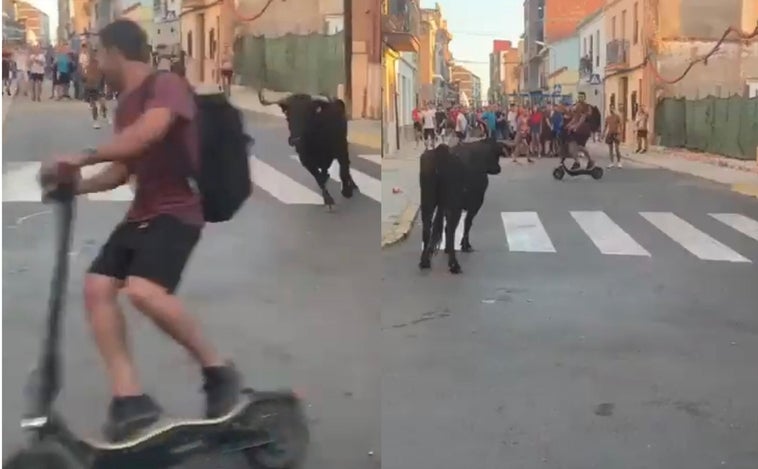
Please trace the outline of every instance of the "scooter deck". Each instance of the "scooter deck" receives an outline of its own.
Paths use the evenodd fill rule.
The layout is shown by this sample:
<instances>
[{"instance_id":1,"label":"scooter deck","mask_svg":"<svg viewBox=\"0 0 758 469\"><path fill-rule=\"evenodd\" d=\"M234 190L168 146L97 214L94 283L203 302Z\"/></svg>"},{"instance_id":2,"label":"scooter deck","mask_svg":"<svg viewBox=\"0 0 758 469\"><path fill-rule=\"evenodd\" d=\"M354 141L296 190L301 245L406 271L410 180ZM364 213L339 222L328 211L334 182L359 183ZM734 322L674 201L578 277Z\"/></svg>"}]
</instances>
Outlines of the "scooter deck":
<instances>
[{"instance_id":1,"label":"scooter deck","mask_svg":"<svg viewBox=\"0 0 758 469\"><path fill-rule=\"evenodd\" d=\"M251 389L244 389L237 405L228 414L212 419L196 418L198 419L164 418L133 437L124 441L110 442L93 438L87 438L82 440L94 449L101 451L123 451L141 446L163 435L168 435L171 431L188 430L198 430L202 427L215 427L231 421L243 413L249 406L257 401L268 398L294 396L290 393L284 392L269 392L261 393L255 392Z\"/></svg>"}]
</instances>

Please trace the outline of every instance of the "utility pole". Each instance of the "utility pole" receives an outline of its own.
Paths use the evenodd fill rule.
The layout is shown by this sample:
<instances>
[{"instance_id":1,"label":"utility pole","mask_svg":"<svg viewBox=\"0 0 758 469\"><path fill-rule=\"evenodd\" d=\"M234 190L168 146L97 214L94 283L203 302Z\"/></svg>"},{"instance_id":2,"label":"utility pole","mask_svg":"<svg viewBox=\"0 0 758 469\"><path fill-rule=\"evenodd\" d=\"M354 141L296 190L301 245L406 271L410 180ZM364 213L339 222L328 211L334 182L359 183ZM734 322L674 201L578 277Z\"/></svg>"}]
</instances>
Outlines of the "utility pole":
<instances>
[{"instance_id":1,"label":"utility pole","mask_svg":"<svg viewBox=\"0 0 758 469\"><path fill-rule=\"evenodd\" d=\"M345 75L345 88L344 92L348 118L351 118L352 112L352 54L353 50L352 46L353 40L353 0L344 0L343 6L344 26L344 53Z\"/></svg>"}]
</instances>

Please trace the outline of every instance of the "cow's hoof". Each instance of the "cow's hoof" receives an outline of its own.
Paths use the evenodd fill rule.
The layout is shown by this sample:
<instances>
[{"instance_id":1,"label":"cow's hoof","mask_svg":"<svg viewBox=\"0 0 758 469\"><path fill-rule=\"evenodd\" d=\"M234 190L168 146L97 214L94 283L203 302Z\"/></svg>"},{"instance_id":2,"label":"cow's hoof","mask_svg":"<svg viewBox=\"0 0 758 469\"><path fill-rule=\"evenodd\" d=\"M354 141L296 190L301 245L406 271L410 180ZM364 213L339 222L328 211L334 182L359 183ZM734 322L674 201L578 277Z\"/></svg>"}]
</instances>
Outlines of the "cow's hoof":
<instances>
[{"instance_id":1,"label":"cow's hoof","mask_svg":"<svg viewBox=\"0 0 758 469\"><path fill-rule=\"evenodd\" d=\"M446 254L450 254L451 252L451 250L447 248L445 248L444 253Z\"/></svg>"},{"instance_id":2,"label":"cow's hoof","mask_svg":"<svg viewBox=\"0 0 758 469\"><path fill-rule=\"evenodd\" d=\"M324 197L324 205L328 207L331 211L331 208L335 205L335 201L333 197L329 194L326 194Z\"/></svg>"},{"instance_id":3,"label":"cow's hoof","mask_svg":"<svg viewBox=\"0 0 758 469\"><path fill-rule=\"evenodd\" d=\"M462 272L461 266L456 262L449 265L449 269L450 273L455 274L461 274Z\"/></svg>"},{"instance_id":4,"label":"cow's hoof","mask_svg":"<svg viewBox=\"0 0 758 469\"><path fill-rule=\"evenodd\" d=\"M421 259L419 263L419 269L423 269L422 270L431 268L431 263L430 259Z\"/></svg>"},{"instance_id":5,"label":"cow's hoof","mask_svg":"<svg viewBox=\"0 0 758 469\"><path fill-rule=\"evenodd\" d=\"M474 251L474 250L473 246L469 243L467 243L461 245L461 251L464 252L469 253Z\"/></svg>"},{"instance_id":6,"label":"cow's hoof","mask_svg":"<svg viewBox=\"0 0 758 469\"><path fill-rule=\"evenodd\" d=\"M357 186L353 185L348 185L350 186L343 186L342 190L341 191L342 195L346 198L352 198L354 194L354 191L357 190Z\"/></svg>"}]
</instances>

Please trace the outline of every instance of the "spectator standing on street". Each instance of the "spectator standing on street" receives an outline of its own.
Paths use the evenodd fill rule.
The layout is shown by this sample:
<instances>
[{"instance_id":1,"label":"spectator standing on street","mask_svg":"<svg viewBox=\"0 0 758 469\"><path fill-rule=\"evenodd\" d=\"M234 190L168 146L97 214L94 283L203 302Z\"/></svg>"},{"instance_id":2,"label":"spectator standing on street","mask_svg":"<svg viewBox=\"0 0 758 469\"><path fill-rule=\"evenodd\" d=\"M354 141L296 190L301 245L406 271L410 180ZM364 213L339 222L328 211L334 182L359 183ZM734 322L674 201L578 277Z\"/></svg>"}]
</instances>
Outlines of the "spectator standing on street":
<instances>
[{"instance_id":1,"label":"spectator standing on street","mask_svg":"<svg viewBox=\"0 0 758 469\"><path fill-rule=\"evenodd\" d=\"M636 130L637 148L635 153L646 153L648 148L648 115L643 105L640 105L636 118Z\"/></svg>"},{"instance_id":2,"label":"spectator standing on street","mask_svg":"<svg viewBox=\"0 0 758 469\"><path fill-rule=\"evenodd\" d=\"M615 109L612 105L609 109L609 114L606 118L605 123L605 128L604 133L605 141L609 148L610 163L608 167L622 167L620 149L620 135L622 123L619 116L615 111ZM615 153L617 159L614 163L614 153Z\"/></svg>"},{"instance_id":3,"label":"spectator standing on street","mask_svg":"<svg viewBox=\"0 0 758 469\"><path fill-rule=\"evenodd\" d=\"M11 96L10 86L11 82L12 70L12 53L3 51L2 60L2 68L3 88L3 92L10 96Z\"/></svg>"},{"instance_id":4,"label":"spectator standing on street","mask_svg":"<svg viewBox=\"0 0 758 469\"><path fill-rule=\"evenodd\" d=\"M220 74L222 87L227 97L230 97L233 72L233 58L231 49L229 45L226 45L221 61L220 68Z\"/></svg>"},{"instance_id":5,"label":"spectator standing on street","mask_svg":"<svg viewBox=\"0 0 758 469\"><path fill-rule=\"evenodd\" d=\"M108 111L105 99L105 80L97 59L93 57L88 62L87 67L84 71L84 93L89 104L93 121L93 128L100 129L99 117L104 120L108 119Z\"/></svg>"},{"instance_id":6,"label":"spectator standing on street","mask_svg":"<svg viewBox=\"0 0 758 469\"><path fill-rule=\"evenodd\" d=\"M423 140L424 138L425 148L429 149L435 147L436 137L435 115L436 113L434 105L430 102L428 105L427 109L422 112Z\"/></svg>"},{"instance_id":7,"label":"spectator standing on street","mask_svg":"<svg viewBox=\"0 0 758 469\"><path fill-rule=\"evenodd\" d=\"M14 58L17 70L15 95L23 94L24 96L28 95L29 65L29 52L25 44L15 51Z\"/></svg>"},{"instance_id":8,"label":"spectator standing on street","mask_svg":"<svg viewBox=\"0 0 758 469\"><path fill-rule=\"evenodd\" d=\"M534 105L531 113L529 117L530 139L530 153L541 157L540 148L543 118L543 114L538 106Z\"/></svg>"},{"instance_id":9,"label":"spectator standing on street","mask_svg":"<svg viewBox=\"0 0 758 469\"><path fill-rule=\"evenodd\" d=\"M62 46L59 50L55 60L57 80L56 84L58 101L64 98L71 99L69 92L69 88L71 80L71 74L73 70L73 65L71 59L65 46Z\"/></svg>"},{"instance_id":10,"label":"spectator standing on street","mask_svg":"<svg viewBox=\"0 0 758 469\"><path fill-rule=\"evenodd\" d=\"M29 65L32 101L41 102L42 85L44 80L46 68L46 57L39 46L35 45L30 56L30 67Z\"/></svg>"},{"instance_id":11,"label":"spectator standing on street","mask_svg":"<svg viewBox=\"0 0 758 469\"><path fill-rule=\"evenodd\" d=\"M466 118L465 114L462 109L461 111L457 113L455 123L455 133L457 138L459 142L463 142L466 137L466 133L468 126L468 122Z\"/></svg>"}]
</instances>

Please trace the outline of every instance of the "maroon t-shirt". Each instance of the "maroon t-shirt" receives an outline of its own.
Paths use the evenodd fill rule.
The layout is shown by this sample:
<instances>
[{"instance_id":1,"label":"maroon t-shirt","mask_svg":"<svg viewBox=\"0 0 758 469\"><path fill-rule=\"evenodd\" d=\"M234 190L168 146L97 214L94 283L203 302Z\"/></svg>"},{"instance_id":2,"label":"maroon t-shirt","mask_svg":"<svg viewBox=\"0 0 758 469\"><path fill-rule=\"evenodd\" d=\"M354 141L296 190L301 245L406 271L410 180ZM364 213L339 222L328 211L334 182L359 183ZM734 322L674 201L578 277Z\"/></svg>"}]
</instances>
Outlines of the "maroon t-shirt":
<instances>
[{"instance_id":1,"label":"maroon t-shirt","mask_svg":"<svg viewBox=\"0 0 758 469\"><path fill-rule=\"evenodd\" d=\"M136 189L134 199L126 217L128 221L147 221L159 215L171 215L188 224L202 226L204 221L200 196L193 188L190 181L190 168L197 168L199 164L199 141L195 118L197 111L189 86L181 77L172 73L159 73L153 82L149 100L145 101L146 94L145 83L127 94L120 95L115 113L115 129L116 133L132 124L146 111L153 108L169 108L176 120L162 141L152 145L141 156L131 160L127 164L130 174L135 177Z\"/></svg>"}]
</instances>

